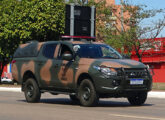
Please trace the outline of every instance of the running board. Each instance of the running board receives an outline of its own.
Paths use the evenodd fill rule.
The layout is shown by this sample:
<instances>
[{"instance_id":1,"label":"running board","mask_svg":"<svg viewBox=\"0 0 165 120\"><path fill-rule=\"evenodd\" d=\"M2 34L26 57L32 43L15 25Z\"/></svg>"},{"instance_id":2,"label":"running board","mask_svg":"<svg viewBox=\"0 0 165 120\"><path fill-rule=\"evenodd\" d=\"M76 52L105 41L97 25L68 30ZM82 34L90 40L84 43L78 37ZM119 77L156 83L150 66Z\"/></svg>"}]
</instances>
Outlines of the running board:
<instances>
[{"instance_id":1,"label":"running board","mask_svg":"<svg viewBox=\"0 0 165 120\"><path fill-rule=\"evenodd\" d=\"M71 95L76 95L76 93L71 92L73 93L67 92L55 91L45 90L41 90L42 93L47 92L48 92L54 95L60 94Z\"/></svg>"}]
</instances>

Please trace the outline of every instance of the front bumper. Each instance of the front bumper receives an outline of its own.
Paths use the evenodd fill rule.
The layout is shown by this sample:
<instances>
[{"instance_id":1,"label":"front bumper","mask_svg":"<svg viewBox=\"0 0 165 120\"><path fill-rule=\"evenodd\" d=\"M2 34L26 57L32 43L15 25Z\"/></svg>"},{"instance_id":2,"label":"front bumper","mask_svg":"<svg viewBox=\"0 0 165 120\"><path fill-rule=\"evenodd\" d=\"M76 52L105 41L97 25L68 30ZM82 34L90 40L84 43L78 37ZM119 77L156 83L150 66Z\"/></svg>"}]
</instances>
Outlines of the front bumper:
<instances>
[{"instance_id":1,"label":"front bumper","mask_svg":"<svg viewBox=\"0 0 165 120\"><path fill-rule=\"evenodd\" d=\"M132 92L145 91L147 92L151 90L152 88L152 78L150 74L149 73L148 71L147 75L140 78L135 77L138 79L143 79L143 84L135 85L137 84L132 85L130 84L130 80L133 78L129 76L125 73L127 72L123 70L123 73L119 76L113 76L107 77L99 73L96 76L96 73L93 77L95 85L95 86L97 93L102 94L115 94L115 95L119 94L123 95L121 94L126 94Z\"/></svg>"}]
</instances>

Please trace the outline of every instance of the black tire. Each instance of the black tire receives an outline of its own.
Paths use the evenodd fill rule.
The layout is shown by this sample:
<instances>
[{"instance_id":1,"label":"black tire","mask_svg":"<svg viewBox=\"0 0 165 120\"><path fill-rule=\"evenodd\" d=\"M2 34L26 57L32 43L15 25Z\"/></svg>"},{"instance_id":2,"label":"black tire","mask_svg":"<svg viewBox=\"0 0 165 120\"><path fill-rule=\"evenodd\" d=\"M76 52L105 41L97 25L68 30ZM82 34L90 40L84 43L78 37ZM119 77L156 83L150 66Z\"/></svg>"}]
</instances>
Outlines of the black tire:
<instances>
[{"instance_id":1,"label":"black tire","mask_svg":"<svg viewBox=\"0 0 165 120\"><path fill-rule=\"evenodd\" d=\"M24 93L25 95L26 101L30 103L35 103L40 101L41 93L38 86L36 82L33 78L30 78L26 80L25 85Z\"/></svg>"},{"instance_id":2,"label":"black tire","mask_svg":"<svg viewBox=\"0 0 165 120\"><path fill-rule=\"evenodd\" d=\"M69 95L70 99L74 102L79 102L79 100L77 96L75 95Z\"/></svg>"},{"instance_id":3,"label":"black tire","mask_svg":"<svg viewBox=\"0 0 165 120\"><path fill-rule=\"evenodd\" d=\"M84 106L88 107L93 106L95 106L98 102L98 96L96 92L95 88L92 82L88 79L84 79L80 84L78 91L78 97L81 105Z\"/></svg>"},{"instance_id":4,"label":"black tire","mask_svg":"<svg viewBox=\"0 0 165 120\"><path fill-rule=\"evenodd\" d=\"M130 104L132 105L139 106L144 104L147 98L147 92L141 92L133 94L127 98Z\"/></svg>"}]
</instances>

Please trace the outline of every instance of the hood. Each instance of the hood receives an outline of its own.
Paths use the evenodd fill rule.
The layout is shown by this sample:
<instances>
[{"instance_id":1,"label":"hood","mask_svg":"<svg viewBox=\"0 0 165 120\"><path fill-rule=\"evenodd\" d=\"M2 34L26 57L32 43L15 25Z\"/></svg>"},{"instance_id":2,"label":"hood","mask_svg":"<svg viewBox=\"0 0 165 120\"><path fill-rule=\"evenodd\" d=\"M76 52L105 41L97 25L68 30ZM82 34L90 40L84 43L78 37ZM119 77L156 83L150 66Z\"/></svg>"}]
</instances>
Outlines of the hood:
<instances>
[{"instance_id":1,"label":"hood","mask_svg":"<svg viewBox=\"0 0 165 120\"><path fill-rule=\"evenodd\" d=\"M127 68L146 68L146 66L142 63L134 60L126 59L97 59L96 62L97 64L98 62L99 66L103 65L104 66L118 68L122 68L120 67Z\"/></svg>"}]
</instances>

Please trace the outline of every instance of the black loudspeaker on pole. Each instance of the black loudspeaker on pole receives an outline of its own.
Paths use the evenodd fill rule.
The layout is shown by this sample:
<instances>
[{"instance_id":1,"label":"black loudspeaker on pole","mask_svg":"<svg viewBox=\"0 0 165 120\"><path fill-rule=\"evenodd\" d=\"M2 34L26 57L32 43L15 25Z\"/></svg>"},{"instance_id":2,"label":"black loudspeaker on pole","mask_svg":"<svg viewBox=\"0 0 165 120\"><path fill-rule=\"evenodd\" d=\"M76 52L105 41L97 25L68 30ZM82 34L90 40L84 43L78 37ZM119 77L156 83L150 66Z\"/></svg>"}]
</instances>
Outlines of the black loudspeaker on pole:
<instances>
[{"instance_id":1,"label":"black loudspeaker on pole","mask_svg":"<svg viewBox=\"0 0 165 120\"><path fill-rule=\"evenodd\" d=\"M80 37L86 36L91 37L95 37L95 22L96 14L96 10L94 6L90 7L86 6L79 6L72 4L68 5L66 5L65 22L65 34L63 35L68 36L82 36Z\"/></svg>"}]
</instances>

